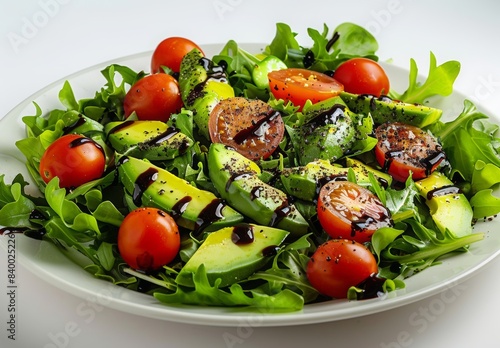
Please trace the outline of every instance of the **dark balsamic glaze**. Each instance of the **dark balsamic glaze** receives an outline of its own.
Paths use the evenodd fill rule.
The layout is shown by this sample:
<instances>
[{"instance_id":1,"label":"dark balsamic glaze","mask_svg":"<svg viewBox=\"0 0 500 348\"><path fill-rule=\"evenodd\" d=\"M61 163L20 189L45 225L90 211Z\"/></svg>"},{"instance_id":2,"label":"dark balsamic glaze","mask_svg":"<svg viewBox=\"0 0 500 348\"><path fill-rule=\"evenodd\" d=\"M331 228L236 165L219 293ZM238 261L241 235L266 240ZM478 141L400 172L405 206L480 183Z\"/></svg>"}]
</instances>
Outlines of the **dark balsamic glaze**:
<instances>
[{"instance_id":1,"label":"dark balsamic glaze","mask_svg":"<svg viewBox=\"0 0 500 348\"><path fill-rule=\"evenodd\" d=\"M192 199L193 198L189 196L185 196L176 203L172 208L171 215L174 220L176 220L182 216L182 215L186 210L188 206Z\"/></svg>"},{"instance_id":2,"label":"dark balsamic glaze","mask_svg":"<svg viewBox=\"0 0 500 348\"><path fill-rule=\"evenodd\" d=\"M452 185L446 185L448 186L443 186L429 191L427 194L427 200L429 200L435 197L446 195L454 194L458 194L462 192L461 189L456 186Z\"/></svg>"},{"instance_id":3,"label":"dark balsamic glaze","mask_svg":"<svg viewBox=\"0 0 500 348\"><path fill-rule=\"evenodd\" d=\"M304 56L303 59L303 64L306 69L310 67L314 64L315 58L314 53L310 50L308 50Z\"/></svg>"},{"instance_id":4,"label":"dark balsamic glaze","mask_svg":"<svg viewBox=\"0 0 500 348\"><path fill-rule=\"evenodd\" d=\"M228 192L230 187L234 181L250 178L254 173L252 172L242 172L240 173L233 173L228 180L225 187L226 192Z\"/></svg>"},{"instance_id":5,"label":"dark balsamic glaze","mask_svg":"<svg viewBox=\"0 0 500 348\"><path fill-rule=\"evenodd\" d=\"M434 167L440 163L440 162L446 158L445 153L442 151L438 151L434 153L425 158L423 158L420 162L424 167L426 171L426 176L430 175Z\"/></svg>"},{"instance_id":6,"label":"dark balsamic glaze","mask_svg":"<svg viewBox=\"0 0 500 348\"><path fill-rule=\"evenodd\" d=\"M260 194L263 189L263 187L261 186L254 186L251 191L250 194L250 198L252 201L260 197Z\"/></svg>"},{"instance_id":7,"label":"dark balsamic glaze","mask_svg":"<svg viewBox=\"0 0 500 348\"><path fill-rule=\"evenodd\" d=\"M216 198L209 203L200 213L197 218L195 231L195 235L202 231L208 226L224 217L222 211L226 205L222 199Z\"/></svg>"},{"instance_id":8,"label":"dark balsamic glaze","mask_svg":"<svg viewBox=\"0 0 500 348\"><path fill-rule=\"evenodd\" d=\"M86 123L86 119L81 116L79 116L77 120L71 124L63 128L63 133L66 134L70 133L80 126Z\"/></svg>"},{"instance_id":9,"label":"dark balsamic glaze","mask_svg":"<svg viewBox=\"0 0 500 348\"><path fill-rule=\"evenodd\" d=\"M383 285L386 279L379 277L375 274L373 274L355 286L360 289L364 290L356 295L358 300L374 298L378 297L378 293L383 292Z\"/></svg>"},{"instance_id":10,"label":"dark balsamic glaze","mask_svg":"<svg viewBox=\"0 0 500 348\"><path fill-rule=\"evenodd\" d=\"M134 190L132 196L133 201L136 206L142 206L142 198L143 194L148 188L151 184L155 182L158 176L158 170L154 168L150 167L144 172L139 175L134 184Z\"/></svg>"},{"instance_id":11,"label":"dark balsamic glaze","mask_svg":"<svg viewBox=\"0 0 500 348\"><path fill-rule=\"evenodd\" d=\"M327 43L325 47L326 51L329 52L332 47L338 40L340 38L340 34L338 32L334 32L332 37Z\"/></svg>"},{"instance_id":12,"label":"dark balsamic glaze","mask_svg":"<svg viewBox=\"0 0 500 348\"><path fill-rule=\"evenodd\" d=\"M22 234L30 238L32 238L38 240L42 240L44 235L46 234L46 230L43 228L34 230L25 228L11 227L5 227L0 229L0 236L4 235L15 234Z\"/></svg>"},{"instance_id":13,"label":"dark balsamic glaze","mask_svg":"<svg viewBox=\"0 0 500 348\"><path fill-rule=\"evenodd\" d=\"M123 129L128 127L135 123L135 121L128 120L130 121L125 121L118 125L112 128L108 133L109 134L113 134L118 132Z\"/></svg>"},{"instance_id":14,"label":"dark balsamic glaze","mask_svg":"<svg viewBox=\"0 0 500 348\"><path fill-rule=\"evenodd\" d=\"M233 227L233 230L231 234L231 239L234 244L239 245L244 245L252 243L254 241L254 237L253 226L249 224L246 224L242 223L244 224L239 224Z\"/></svg>"},{"instance_id":15,"label":"dark balsamic glaze","mask_svg":"<svg viewBox=\"0 0 500 348\"><path fill-rule=\"evenodd\" d=\"M278 247L280 246L272 245L267 247L262 250L262 255L265 257L269 257L277 255L278 252L280 248Z\"/></svg>"},{"instance_id":16,"label":"dark balsamic glaze","mask_svg":"<svg viewBox=\"0 0 500 348\"><path fill-rule=\"evenodd\" d=\"M157 146L171 138L180 132L180 130L174 127L168 127L166 131L162 133L143 143L146 146Z\"/></svg>"},{"instance_id":17,"label":"dark balsamic glaze","mask_svg":"<svg viewBox=\"0 0 500 348\"><path fill-rule=\"evenodd\" d=\"M204 81L198 84L191 90L186 99L186 105L192 105L196 99L201 98L205 94L204 89L205 86L208 81L216 81L224 83L228 83L224 67L214 64L209 58L203 57L199 59L199 64L206 70L207 74L207 79Z\"/></svg>"},{"instance_id":18,"label":"dark balsamic glaze","mask_svg":"<svg viewBox=\"0 0 500 348\"><path fill-rule=\"evenodd\" d=\"M105 157L105 153L104 150L101 145L98 144L98 143L91 139L86 137L80 137L75 139L69 143L69 147L72 148L80 146L87 144L91 144L93 145L102 152L102 153Z\"/></svg>"},{"instance_id":19,"label":"dark balsamic glaze","mask_svg":"<svg viewBox=\"0 0 500 348\"><path fill-rule=\"evenodd\" d=\"M0 235L19 234L21 234L25 232L26 230L26 228L9 227L5 227L0 229Z\"/></svg>"},{"instance_id":20,"label":"dark balsamic glaze","mask_svg":"<svg viewBox=\"0 0 500 348\"><path fill-rule=\"evenodd\" d=\"M253 136L261 137L265 135L266 131L270 126L269 123L275 120L276 118L282 116L278 111L270 110L271 111L262 118L250 126L238 132L233 138L237 144L241 144L250 137Z\"/></svg>"},{"instance_id":21,"label":"dark balsamic glaze","mask_svg":"<svg viewBox=\"0 0 500 348\"><path fill-rule=\"evenodd\" d=\"M340 104L334 104L331 108L324 111L320 113L307 123L307 125L312 131L319 127L332 124L336 124L339 118L345 117L344 109L345 111L345 106Z\"/></svg>"},{"instance_id":22,"label":"dark balsamic glaze","mask_svg":"<svg viewBox=\"0 0 500 348\"><path fill-rule=\"evenodd\" d=\"M274 210L269 226L273 227L278 225L281 221L291 213L292 209L288 201L284 201L281 206L280 206Z\"/></svg>"}]
</instances>

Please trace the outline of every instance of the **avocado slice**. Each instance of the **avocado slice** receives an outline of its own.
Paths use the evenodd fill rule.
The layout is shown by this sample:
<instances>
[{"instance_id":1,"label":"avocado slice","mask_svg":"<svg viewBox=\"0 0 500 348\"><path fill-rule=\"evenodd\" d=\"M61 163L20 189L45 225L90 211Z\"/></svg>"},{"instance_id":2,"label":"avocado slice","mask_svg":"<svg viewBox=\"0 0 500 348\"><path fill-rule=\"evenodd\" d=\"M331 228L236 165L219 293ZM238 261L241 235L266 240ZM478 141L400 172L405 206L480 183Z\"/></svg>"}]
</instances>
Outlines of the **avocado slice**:
<instances>
[{"instance_id":1,"label":"avocado slice","mask_svg":"<svg viewBox=\"0 0 500 348\"><path fill-rule=\"evenodd\" d=\"M310 162L304 166L285 168L281 171L280 178L286 192L293 196L303 200L312 201L316 198L319 192L319 188L325 183L337 178L347 180L348 169L340 166L330 164L330 161L318 159L318 160Z\"/></svg>"},{"instance_id":2,"label":"avocado slice","mask_svg":"<svg viewBox=\"0 0 500 348\"><path fill-rule=\"evenodd\" d=\"M187 149L193 145L193 140L176 128L169 126L165 123L160 121L149 120L139 121L123 121L109 122L104 129L107 139L113 148L119 153L140 158L144 158L152 160L167 160L172 159L184 153Z\"/></svg>"},{"instance_id":3,"label":"avocado slice","mask_svg":"<svg viewBox=\"0 0 500 348\"><path fill-rule=\"evenodd\" d=\"M392 176L387 173L383 172L354 158L346 157L346 165L348 168L352 168L356 176L357 183L362 186L371 184L369 174L373 174L382 187L386 188L390 186L392 182Z\"/></svg>"},{"instance_id":4,"label":"avocado slice","mask_svg":"<svg viewBox=\"0 0 500 348\"><path fill-rule=\"evenodd\" d=\"M217 279L220 279L219 287L225 287L247 278L261 268L275 254L278 247L285 239L289 233L283 230L270 227L244 223L230 227L226 227L210 233L201 245L180 271L175 281L180 285L194 287L193 275L201 265L204 265L208 280L213 285Z\"/></svg>"},{"instance_id":5,"label":"avocado slice","mask_svg":"<svg viewBox=\"0 0 500 348\"><path fill-rule=\"evenodd\" d=\"M294 205L288 199L287 195L282 191L262 181L259 177L261 170L257 164L226 145L219 143L212 143L209 148L208 159L209 176L220 195L225 200L234 208L259 224L278 228L290 231L292 236L299 237L307 233L309 225Z\"/></svg>"},{"instance_id":6,"label":"avocado slice","mask_svg":"<svg viewBox=\"0 0 500 348\"><path fill-rule=\"evenodd\" d=\"M216 230L222 227L235 225L243 220L243 216L222 201L211 192L199 189L173 174L162 168L154 165L147 161L127 156L121 156L117 161L117 167L119 179L124 186L127 194L131 196L131 200L135 206L150 206L159 208L170 213L178 225L199 232Z\"/></svg>"},{"instance_id":7,"label":"avocado slice","mask_svg":"<svg viewBox=\"0 0 500 348\"><path fill-rule=\"evenodd\" d=\"M340 97L353 112L360 114L371 114L375 123L380 124L387 122L400 122L416 126L422 128L434 123L439 120L442 114L442 110L419 104L411 104L391 99L386 96L378 97L370 95L361 95L349 93L344 91L340 93Z\"/></svg>"},{"instance_id":8,"label":"avocado slice","mask_svg":"<svg viewBox=\"0 0 500 348\"><path fill-rule=\"evenodd\" d=\"M207 58L198 49L194 49L185 55L181 63L179 75L179 83L181 95L185 108L193 112L193 120L198 128L199 133L207 139L210 140L208 128L209 115L215 106L220 100L234 96L234 91L228 80L223 68L217 65L211 60Z\"/></svg>"},{"instance_id":9,"label":"avocado slice","mask_svg":"<svg viewBox=\"0 0 500 348\"><path fill-rule=\"evenodd\" d=\"M435 171L426 178L416 181L415 184L421 196L425 198L426 204L430 210L431 216L438 229L443 232L447 229L457 237L461 237L472 233L472 229L473 211L469 202L465 196L458 187L454 185L452 181L442 173Z\"/></svg>"},{"instance_id":10,"label":"avocado slice","mask_svg":"<svg viewBox=\"0 0 500 348\"><path fill-rule=\"evenodd\" d=\"M342 167L338 165L332 164L329 161L320 159L309 163L304 166L285 168L281 171L280 178L285 190L289 195L308 201L313 201L317 196L322 185L329 181L336 180L347 180L350 168L352 169L358 184L363 185L370 185L369 173L373 174L383 187L390 186L392 179L390 175L375 169L365 164L358 160L350 158L346 158L346 163L347 167Z\"/></svg>"},{"instance_id":11,"label":"avocado slice","mask_svg":"<svg viewBox=\"0 0 500 348\"><path fill-rule=\"evenodd\" d=\"M287 126L287 128L297 153L299 164L304 165L317 159L327 159L333 162L343 156L345 152L349 149L356 139L356 130L352 120L351 112L340 97L334 97L312 105L303 112L304 119L304 123L298 127L293 127Z\"/></svg>"}]
</instances>

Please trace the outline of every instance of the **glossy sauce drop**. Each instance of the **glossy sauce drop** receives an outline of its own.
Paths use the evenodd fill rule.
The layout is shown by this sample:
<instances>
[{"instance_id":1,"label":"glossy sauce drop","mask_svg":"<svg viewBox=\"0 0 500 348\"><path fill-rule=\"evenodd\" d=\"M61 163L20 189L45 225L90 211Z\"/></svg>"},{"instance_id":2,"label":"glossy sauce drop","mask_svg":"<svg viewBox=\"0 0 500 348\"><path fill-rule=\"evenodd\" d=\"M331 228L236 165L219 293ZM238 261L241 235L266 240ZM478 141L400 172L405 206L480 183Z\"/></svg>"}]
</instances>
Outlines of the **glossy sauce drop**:
<instances>
[{"instance_id":1,"label":"glossy sauce drop","mask_svg":"<svg viewBox=\"0 0 500 348\"><path fill-rule=\"evenodd\" d=\"M200 213L197 218L196 225L194 233L196 235L203 231L207 227L213 223L223 218L222 212L225 206L226 206L222 199L217 198L211 201Z\"/></svg>"},{"instance_id":2,"label":"glossy sauce drop","mask_svg":"<svg viewBox=\"0 0 500 348\"><path fill-rule=\"evenodd\" d=\"M134 186L134 190L132 196L133 201L136 206L142 206L142 197L144 193L148 188L152 184L157 180L158 176L158 170L154 168L150 167L149 169L139 175L135 182Z\"/></svg>"},{"instance_id":3,"label":"glossy sauce drop","mask_svg":"<svg viewBox=\"0 0 500 348\"><path fill-rule=\"evenodd\" d=\"M172 211L170 213L173 219L175 220L179 219L186 210L188 206L192 199L192 197L188 196L186 196L181 199L172 207Z\"/></svg>"},{"instance_id":4,"label":"glossy sauce drop","mask_svg":"<svg viewBox=\"0 0 500 348\"><path fill-rule=\"evenodd\" d=\"M239 245L243 244L244 245L252 243L254 240L253 226L252 226L248 224L240 224L233 227L233 230L231 235L231 239L234 244Z\"/></svg>"}]
</instances>

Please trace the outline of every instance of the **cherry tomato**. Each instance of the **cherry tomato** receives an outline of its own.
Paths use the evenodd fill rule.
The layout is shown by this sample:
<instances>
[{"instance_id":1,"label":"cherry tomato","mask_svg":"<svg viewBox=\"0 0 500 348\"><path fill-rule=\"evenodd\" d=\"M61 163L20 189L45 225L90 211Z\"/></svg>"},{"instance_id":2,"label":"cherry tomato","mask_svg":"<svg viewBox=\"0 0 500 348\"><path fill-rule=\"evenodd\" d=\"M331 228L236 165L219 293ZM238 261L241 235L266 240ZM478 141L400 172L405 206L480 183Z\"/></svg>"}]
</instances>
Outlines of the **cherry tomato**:
<instances>
[{"instance_id":1,"label":"cherry tomato","mask_svg":"<svg viewBox=\"0 0 500 348\"><path fill-rule=\"evenodd\" d=\"M140 120L157 120L166 122L170 118L171 114L180 112L183 105L177 80L169 74L154 74L146 76L135 83L126 94L123 105L127 118L134 110Z\"/></svg>"},{"instance_id":2,"label":"cherry tomato","mask_svg":"<svg viewBox=\"0 0 500 348\"><path fill-rule=\"evenodd\" d=\"M169 37L160 42L153 53L151 63L151 72L154 73L163 72L161 66L165 66L178 73L180 70L181 61L185 55L195 48L203 52L197 44L188 39L181 37Z\"/></svg>"},{"instance_id":3,"label":"cherry tomato","mask_svg":"<svg viewBox=\"0 0 500 348\"><path fill-rule=\"evenodd\" d=\"M392 226L392 222L389 210L381 202L371 191L352 182L346 181L333 181L323 185L318 196L317 211L319 221L325 232L333 238L342 238L354 240L361 243L369 241L374 232L379 228L387 226Z\"/></svg>"},{"instance_id":4,"label":"cherry tomato","mask_svg":"<svg viewBox=\"0 0 500 348\"><path fill-rule=\"evenodd\" d=\"M377 96L389 94L390 86L389 79L383 68L376 62L370 59L361 57L359 58L353 58L342 63L335 71L333 77L344 85L345 91L357 94L367 94Z\"/></svg>"},{"instance_id":5,"label":"cherry tomato","mask_svg":"<svg viewBox=\"0 0 500 348\"><path fill-rule=\"evenodd\" d=\"M335 96L344 90L344 86L340 82L325 74L309 70L296 68L289 68L280 70L272 71L268 75L270 90L273 95L276 99L282 99L286 102L290 101L297 106L303 107L307 100L311 100L313 104Z\"/></svg>"},{"instance_id":6,"label":"cherry tomato","mask_svg":"<svg viewBox=\"0 0 500 348\"><path fill-rule=\"evenodd\" d=\"M210 115L209 124L209 132L211 141L221 143L230 146L243 155L251 160L266 159L274 152L283 138L284 132L284 123L279 112L270 107L267 103L259 100L253 100L241 97L233 97L222 100L215 106Z\"/></svg>"},{"instance_id":7,"label":"cherry tomato","mask_svg":"<svg viewBox=\"0 0 500 348\"><path fill-rule=\"evenodd\" d=\"M378 270L376 259L366 246L355 241L344 239L332 239L319 246L310 259L307 265L306 272L307 277L312 286L322 294L328 296L335 298L346 298L348 289L352 286L356 286L373 274L377 274Z\"/></svg>"},{"instance_id":8,"label":"cherry tomato","mask_svg":"<svg viewBox=\"0 0 500 348\"><path fill-rule=\"evenodd\" d=\"M154 271L170 263L178 254L180 247L180 236L177 224L173 218L167 213L159 209L150 207L142 207L134 210L127 215L120 226L118 234L118 248L121 256L126 263L131 267L137 270L146 271Z\"/></svg>"},{"instance_id":9,"label":"cherry tomato","mask_svg":"<svg viewBox=\"0 0 500 348\"><path fill-rule=\"evenodd\" d=\"M53 177L59 177L59 186L62 188L74 188L93 180L100 178L104 173L106 162L105 152L101 146L91 139L77 134L69 134L61 137L54 141L45 151L40 161L39 172L45 183L48 183Z\"/></svg>"},{"instance_id":10,"label":"cherry tomato","mask_svg":"<svg viewBox=\"0 0 500 348\"><path fill-rule=\"evenodd\" d=\"M398 123L385 123L376 128L375 134L378 142L375 148L375 153L377 161L394 179L401 182L405 182L409 176L411 170L413 180L418 180L426 177L439 166L441 162L445 157L442 147L432 135L415 126Z\"/></svg>"}]
</instances>

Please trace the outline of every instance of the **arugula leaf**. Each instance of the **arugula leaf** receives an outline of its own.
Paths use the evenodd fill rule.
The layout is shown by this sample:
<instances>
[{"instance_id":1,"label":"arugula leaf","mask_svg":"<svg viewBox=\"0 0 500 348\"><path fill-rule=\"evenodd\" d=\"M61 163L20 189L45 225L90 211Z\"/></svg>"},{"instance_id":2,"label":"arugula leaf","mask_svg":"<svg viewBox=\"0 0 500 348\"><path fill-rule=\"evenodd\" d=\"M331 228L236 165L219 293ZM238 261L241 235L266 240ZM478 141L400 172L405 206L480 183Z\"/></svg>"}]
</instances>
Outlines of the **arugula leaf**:
<instances>
[{"instance_id":1,"label":"arugula leaf","mask_svg":"<svg viewBox=\"0 0 500 348\"><path fill-rule=\"evenodd\" d=\"M434 264L439 257L454 251L465 250L466 247L473 243L484 239L484 233L475 233L460 237L455 236L447 230L439 237L436 232L424 226L416 220L410 218L404 222L411 226L415 236L406 233L402 234L391 243L381 252L381 256L386 260L396 261L403 265L409 270L420 271ZM387 239L382 243L387 244ZM397 236L396 232L391 236Z\"/></svg>"},{"instance_id":2,"label":"arugula leaf","mask_svg":"<svg viewBox=\"0 0 500 348\"><path fill-rule=\"evenodd\" d=\"M414 59L410 59L410 66L409 85L406 91L401 94L391 90L389 94L391 98L403 101L407 103L413 103L422 104L430 97L436 95L449 96L453 90L453 85L460 71L461 64L457 61L448 61L438 66L437 67L436 58L434 54L430 51L430 62L428 76L424 83L420 83L417 81L418 75L418 68Z\"/></svg>"},{"instance_id":3,"label":"arugula leaf","mask_svg":"<svg viewBox=\"0 0 500 348\"><path fill-rule=\"evenodd\" d=\"M346 22L339 25L333 30L333 34L329 37L330 34L328 26L324 24L322 33L312 28L308 28L308 35L312 39L313 43L311 47L304 47L300 45L296 39L296 35L287 24L281 23L277 23L275 36L271 43L264 49L264 54L276 56L283 61L288 67L305 68L321 72L328 70L334 70L343 62L354 57L366 57L375 60L379 60L375 53L378 49L378 43L371 33L362 27L353 23Z\"/></svg>"},{"instance_id":4,"label":"arugula leaf","mask_svg":"<svg viewBox=\"0 0 500 348\"><path fill-rule=\"evenodd\" d=\"M262 292L257 289L249 290L244 290L240 284L236 283L232 285L226 290L219 287L219 281L212 286L208 280L205 269L203 263L195 273L193 278L196 289L185 290L179 286L174 293L169 293L155 292L154 297L163 303L186 304L205 306L220 306L237 307L244 306L248 308L261 308L267 311L272 312L294 311L302 308L304 301L302 297L293 291L285 289L275 294L267 294ZM157 278L156 283L162 284Z\"/></svg>"},{"instance_id":5,"label":"arugula leaf","mask_svg":"<svg viewBox=\"0 0 500 348\"><path fill-rule=\"evenodd\" d=\"M478 111L474 104L471 101L465 100L463 112L454 120L446 123L440 122L430 127L431 132L440 139L447 157L453 169L451 175L459 174L468 182L472 182L477 160L485 163L489 163L500 168L500 156L499 149L495 146L500 140L496 135L499 127L486 120L488 116ZM478 185L477 179L473 185Z\"/></svg>"}]
</instances>

